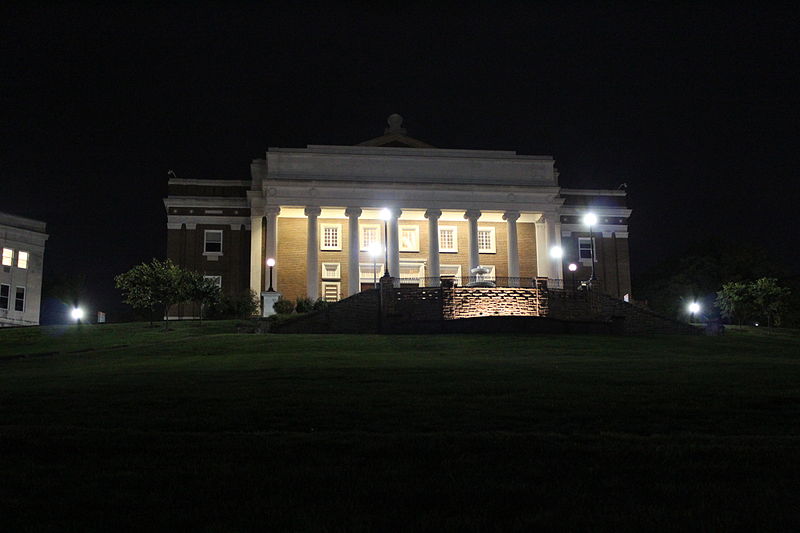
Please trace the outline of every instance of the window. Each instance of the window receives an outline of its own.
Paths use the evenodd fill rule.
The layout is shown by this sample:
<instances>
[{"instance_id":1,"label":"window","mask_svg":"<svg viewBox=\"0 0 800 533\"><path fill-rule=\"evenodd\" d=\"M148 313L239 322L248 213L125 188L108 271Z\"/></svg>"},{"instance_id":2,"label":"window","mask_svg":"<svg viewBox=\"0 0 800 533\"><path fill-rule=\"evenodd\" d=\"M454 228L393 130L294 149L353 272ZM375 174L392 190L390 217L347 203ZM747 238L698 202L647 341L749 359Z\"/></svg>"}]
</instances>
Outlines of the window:
<instances>
[{"instance_id":1,"label":"window","mask_svg":"<svg viewBox=\"0 0 800 533\"><path fill-rule=\"evenodd\" d=\"M340 290L341 286L340 282L331 282L323 281L321 295L322 293L322 299L328 302L337 302L340 298Z\"/></svg>"},{"instance_id":2,"label":"window","mask_svg":"<svg viewBox=\"0 0 800 533\"><path fill-rule=\"evenodd\" d=\"M585 264L591 264L592 260L592 244L590 238L578 238L578 248L579 256L581 263Z\"/></svg>"},{"instance_id":3,"label":"window","mask_svg":"<svg viewBox=\"0 0 800 533\"><path fill-rule=\"evenodd\" d=\"M321 250L341 250L341 224L321 224Z\"/></svg>"},{"instance_id":4,"label":"window","mask_svg":"<svg viewBox=\"0 0 800 533\"><path fill-rule=\"evenodd\" d=\"M20 311L20 312L24 311L25 303L25 287L16 287L15 304L15 311Z\"/></svg>"},{"instance_id":5,"label":"window","mask_svg":"<svg viewBox=\"0 0 800 533\"><path fill-rule=\"evenodd\" d=\"M321 263L322 273L322 279L330 279L337 280L341 278L340 269L340 263Z\"/></svg>"},{"instance_id":6,"label":"window","mask_svg":"<svg viewBox=\"0 0 800 533\"><path fill-rule=\"evenodd\" d=\"M406 261L404 262L400 261L400 278L401 284L423 285L425 281L424 276L424 267L425 265L423 261Z\"/></svg>"},{"instance_id":7,"label":"window","mask_svg":"<svg viewBox=\"0 0 800 533\"><path fill-rule=\"evenodd\" d=\"M439 252L457 252L457 229L453 226L440 226L439 231Z\"/></svg>"},{"instance_id":8,"label":"window","mask_svg":"<svg viewBox=\"0 0 800 533\"><path fill-rule=\"evenodd\" d=\"M24 269L28 269L29 254L25 251L19 251L18 253L17 264L18 268Z\"/></svg>"},{"instance_id":9,"label":"window","mask_svg":"<svg viewBox=\"0 0 800 533\"><path fill-rule=\"evenodd\" d=\"M222 288L222 276L220 275L203 275L204 279L210 280L214 282L217 287Z\"/></svg>"},{"instance_id":10,"label":"window","mask_svg":"<svg viewBox=\"0 0 800 533\"><path fill-rule=\"evenodd\" d=\"M5 284L0 284L0 309L7 310L9 305L10 286Z\"/></svg>"},{"instance_id":11,"label":"window","mask_svg":"<svg viewBox=\"0 0 800 533\"><path fill-rule=\"evenodd\" d=\"M359 277L361 283L375 283L383 274L384 268L383 263L373 263L360 263L359 268Z\"/></svg>"},{"instance_id":12,"label":"window","mask_svg":"<svg viewBox=\"0 0 800 533\"><path fill-rule=\"evenodd\" d=\"M5 266L11 266L13 263L13 250L9 248L3 248L2 261L2 265Z\"/></svg>"},{"instance_id":13,"label":"window","mask_svg":"<svg viewBox=\"0 0 800 533\"><path fill-rule=\"evenodd\" d=\"M222 255L222 250L223 232L220 230L204 230L204 253L207 254Z\"/></svg>"},{"instance_id":14,"label":"window","mask_svg":"<svg viewBox=\"0 0 800 533\"><path fill-rule=\"evenodd\" d=\"M371 251L371 246L376 244L380 247L381 241L381 226L377 224L362 224L360 227L360 249L363 251Z\"/></svg>"},{"instance_id":15,"label":"window","mask_svg":"<svg viewBox=\"0 0 800 533\"><path fill-rule=\"evenodd\" d=\"M479 227L477 234L478 249L479 253L496 253L495 236L495 227Z\"/></svg>"},{"instance_id":16,"label":"window","mask_svg":"<svg viewBox=\"0 0 800 533\"><path fill-rule=\"evenodd\" d=\"M399 229L400 251L411 252L419 252L419 226L400 226Z\"/></svg>"},{"instance_id":17,"label":"window","mask_svg":"<svg viewBox=\"0 0 800 533\"><path fill-rule=\"evenodd\" d=\"M440 277L454 277L456 285L461 285L461 265L440 265Z\"/></svg>"}]
</instances>

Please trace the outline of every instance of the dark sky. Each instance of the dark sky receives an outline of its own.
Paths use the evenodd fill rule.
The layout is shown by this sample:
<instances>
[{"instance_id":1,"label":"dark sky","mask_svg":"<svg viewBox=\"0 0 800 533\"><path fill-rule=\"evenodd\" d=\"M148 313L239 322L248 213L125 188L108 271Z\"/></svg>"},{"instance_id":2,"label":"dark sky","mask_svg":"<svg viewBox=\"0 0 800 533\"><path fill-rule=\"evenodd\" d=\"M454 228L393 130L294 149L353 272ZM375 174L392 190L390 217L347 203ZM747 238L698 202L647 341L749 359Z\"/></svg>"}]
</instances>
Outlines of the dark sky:
<instances>
[{"instance_id":1,"label":"dark sky","mask_svg":"<svg viewBox=\"0 0 800 533\"><path fill-rule=\"evenodd\" d=\"M411 135L441 148L514 149L523 154L553 154L564 187L615 187L626 181L634 214L630 229L635 276L699 239L719 238L761 245L797 273L800 251L793 215L800 204L797 182L799 71L798 8L765 3L737 9L725 4L610 8L585 3L436 8L411 4L387 10L349 6L299 11L260 4L183 4L177 6L81 4L34 8L9 5L0 8L0 104L0 210L46 220L50 236L46 252L46 275L86 273L93 304L112 311L120 306L111 277L137 263L165 255L165 215L162 204L169 168L182 177L248 179L250 160L263 156L267 146L355 143L382 134L387 114L401 112Z\"/></svg>"}]
</instances>

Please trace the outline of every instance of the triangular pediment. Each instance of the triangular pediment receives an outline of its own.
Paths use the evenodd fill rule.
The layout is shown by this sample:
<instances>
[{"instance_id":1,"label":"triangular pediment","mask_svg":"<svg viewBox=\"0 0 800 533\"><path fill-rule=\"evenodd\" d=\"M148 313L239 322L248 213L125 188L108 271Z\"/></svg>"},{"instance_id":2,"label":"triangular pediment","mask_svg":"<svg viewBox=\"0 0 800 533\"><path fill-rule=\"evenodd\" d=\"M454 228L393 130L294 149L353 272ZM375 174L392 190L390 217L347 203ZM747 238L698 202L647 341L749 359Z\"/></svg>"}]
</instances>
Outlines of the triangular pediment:
<instances>
[{"instance_id":1,"label":"triangular pediment","mask_svg":"<svg viewBox=\"0 0 800 533\"><path fill-rule=\"evenodd\" d=\"M392 114L387 120L388 126L385 130L384 135L359 143L358 146L389 147L418 148L435 148L434 146L406 135L406 129L402 127L403 118L397 114Z\"/></svg>"}]
</instances>

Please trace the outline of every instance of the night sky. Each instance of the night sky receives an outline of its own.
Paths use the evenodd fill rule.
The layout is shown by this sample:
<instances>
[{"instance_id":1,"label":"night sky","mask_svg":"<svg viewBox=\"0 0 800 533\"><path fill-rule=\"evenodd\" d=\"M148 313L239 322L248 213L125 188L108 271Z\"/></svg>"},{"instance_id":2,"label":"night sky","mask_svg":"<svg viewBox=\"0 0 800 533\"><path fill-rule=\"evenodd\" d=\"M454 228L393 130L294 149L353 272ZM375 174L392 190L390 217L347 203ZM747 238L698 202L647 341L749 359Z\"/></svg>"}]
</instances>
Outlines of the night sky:
<instances>
[{"instance_id":1,"label":"night sky","mask_svg":"<svg viewBox=\"0 0 800 533\"><path fill-rule=\"evenodd\" d=\"M180 177L249 179L249 161L263 157L267 146L301 147L310 144L353 144L382 134L389 113L402 113L410 135L442 148L502 149L555 156L564 187L613 188L627 182L632 216L630 227L634 278L699 239L727 239L764 246L769 254L798 273L800 254L795 218L800 200L797 182L799 71L798 8L765 3L738 11L727 4L613 9L590 5L544 4L535 6L434 8L405 3L396 9L341 7L289 10L262 4L184 4L176 7L84 5L33 8L10 5L0 8L0 184L0 210L47 221L50 236L45 253L45 275L85 273L92 306L114 312L121 308L112 277L137 263L166 255L166 218L163 205L169 168Z\"/></svg>"}]
</instances>

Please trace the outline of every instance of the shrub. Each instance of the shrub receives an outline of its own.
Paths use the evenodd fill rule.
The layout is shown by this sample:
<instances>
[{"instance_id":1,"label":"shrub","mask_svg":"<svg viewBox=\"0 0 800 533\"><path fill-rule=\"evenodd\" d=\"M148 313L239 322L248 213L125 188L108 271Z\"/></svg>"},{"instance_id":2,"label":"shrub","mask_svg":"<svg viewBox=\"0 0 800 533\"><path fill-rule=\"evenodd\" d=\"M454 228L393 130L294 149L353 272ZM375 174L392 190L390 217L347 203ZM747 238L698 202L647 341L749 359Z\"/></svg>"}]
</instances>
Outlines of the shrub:
<instances>
[{"instance_id":1,"label":"shrub","mask_svg":"<svg viewBox=\"0 0 800 533\"><path fill-rule=\"evenodd\" d=\"M310 298L304 297L297 297L295 307L297 313L307 313L311 311L315 303Z\"/></svg>"},{"instance_id":2,"label":"shrub","mask_svg":"<svg viewBox=\"0 0 800 533\"><path fill-rule=\"evenodd\" d=\"M330 304L326 301L322 299L318 299L314 302L313 307L313 311L318 311L326 309Z\"/></svg>"},{"instance_id":3,"label":"shrub","mask_svg":"<svg viewBox=\"0 0 800 533\"><path fill-rule=\"evenodd\" d=\"M260 303L258 295L253 291L249 289L232 295L223 295L220 301L209 309L207 316L218 319L225 318L234 318L247 319L258 314Z\"/></svg>"},{"instance_id":4,"label":"shrub","mask_svg":"<svg viewBox=\"0 0 800 533\"><path fill-rule=\"evenodd\" d=\"M294 309L295 305L291 300L280 298L274 303L273 307L276 313L281 314L290 314Z\"/></svg>"}]
</instances>

